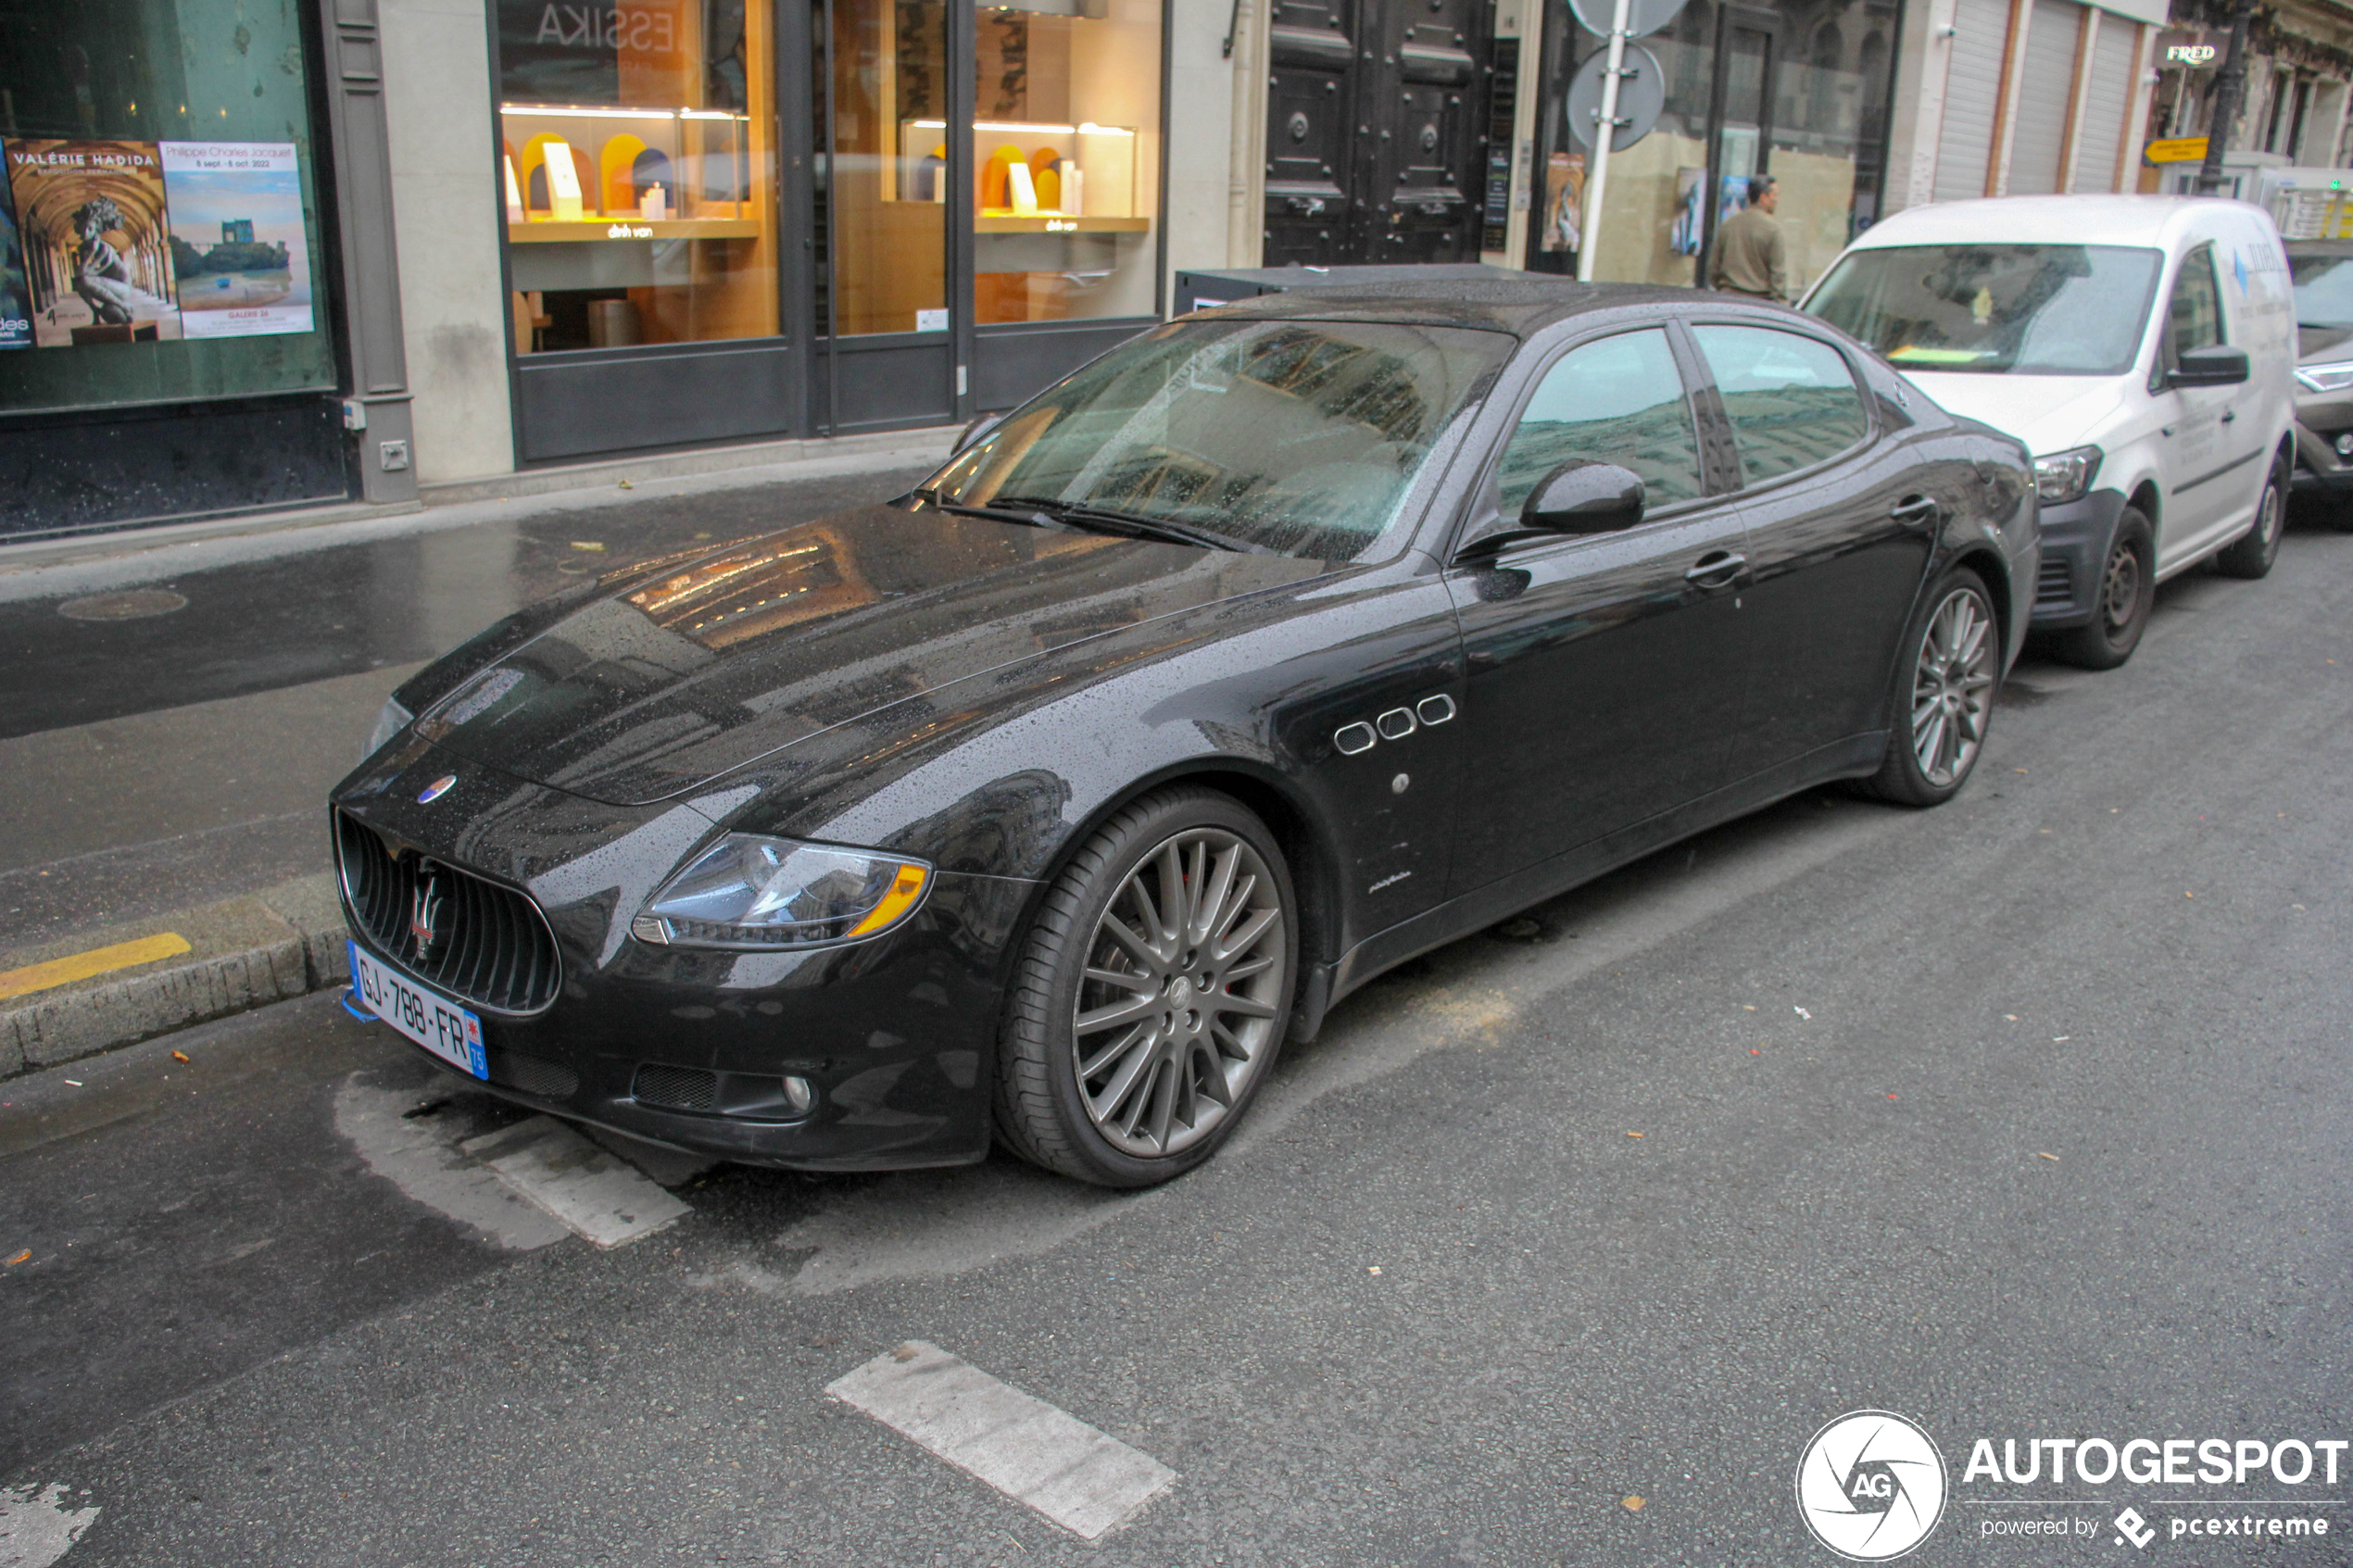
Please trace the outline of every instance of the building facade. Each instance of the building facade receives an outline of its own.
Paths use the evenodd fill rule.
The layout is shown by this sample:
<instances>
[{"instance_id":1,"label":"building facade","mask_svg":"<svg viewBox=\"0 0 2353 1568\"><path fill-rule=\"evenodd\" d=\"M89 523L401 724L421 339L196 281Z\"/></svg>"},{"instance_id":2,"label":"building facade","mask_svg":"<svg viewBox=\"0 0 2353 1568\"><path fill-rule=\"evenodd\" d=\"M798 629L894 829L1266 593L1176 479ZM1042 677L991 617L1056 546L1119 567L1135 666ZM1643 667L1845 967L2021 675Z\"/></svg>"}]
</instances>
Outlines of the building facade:
<instances>
[{"instance_id":1,"label":"building facade","mask_svg":"<svg viewBox=\"0 0 2353 1568\"><path fill-rule=\"evenodd\" d=\"M1716 229L1771 174L1800 289L1861 229L1904 206L1988 194L2162 188L2208 118L2226 13L2163 0L1649 0L1635 64L1655 92L1653 123L1612 159L1606 208L1591 233L1583 201L1592 108L1577 95L1605 47L1608 0L96 0L69 7L0 0L0 541L356 500L388 504L522 470L704 447L937 427L1008 406L1168 312L1178 269L1464 260L1572 274L1589 248L1597 279L1692 285ZM2344 163L2353 29L2310 0L2259 14L2233 166Z\"/></svg>"}]
</instances>

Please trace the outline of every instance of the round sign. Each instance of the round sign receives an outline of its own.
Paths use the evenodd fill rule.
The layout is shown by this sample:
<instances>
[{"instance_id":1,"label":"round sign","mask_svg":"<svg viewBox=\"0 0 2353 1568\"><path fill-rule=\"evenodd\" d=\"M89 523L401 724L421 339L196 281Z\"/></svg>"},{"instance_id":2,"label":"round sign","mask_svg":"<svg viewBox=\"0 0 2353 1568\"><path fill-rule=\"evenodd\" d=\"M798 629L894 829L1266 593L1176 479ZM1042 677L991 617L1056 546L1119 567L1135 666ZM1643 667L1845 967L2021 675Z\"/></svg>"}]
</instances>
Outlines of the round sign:
<instances>
[{"instance_id":1,"label":"round sign","mask_svg":"<svg viewBox=\"0 0 2353 1568\"><path fill-rule=\"evenodd\" d=\"M1628 44L1624 52L1617 110L1618 124L1610 144L1613 152L1624 151L1652 131L1663 110L1666 94L1664 71L1656 56L1641 45ZM1570 132L1581 145L1592 146L1602 108L1608 60L1607 50L1597 51L1575 75L1565 106Z\"/></svg>"},{"instance_id":2,"label":"round sign","mask_svg":"<svg viewBox=\"0 0 2353 1568\"><path fill-rule=\"evenodd\" d=\"M1686 0L1629 0L1628 18L1628 37L1637 38L1655 32L1672 21L1683 9ZM1606 39L1615 18L1615 0L1571 0L1571 7L1579 21L1587 31Z\"/></svg>"},{"instance_id":3,"label":"round sign","mask_svg":"<svg viewBox=\"0 0 2353 1568\"><path fill-rule=\"evenodd\" d=\"M1825 1548L1853 1561L1874 1562L1898 1558L1917 1547L1935 1528L1946 1500L1946 1474L1941 1453L1918 1424L1892 1412L1866 1410L1843 1415L1818 1431L1802 1454L1796 1478L1797 1503L1807 1528Z\"/></svg>"}]
</instances>

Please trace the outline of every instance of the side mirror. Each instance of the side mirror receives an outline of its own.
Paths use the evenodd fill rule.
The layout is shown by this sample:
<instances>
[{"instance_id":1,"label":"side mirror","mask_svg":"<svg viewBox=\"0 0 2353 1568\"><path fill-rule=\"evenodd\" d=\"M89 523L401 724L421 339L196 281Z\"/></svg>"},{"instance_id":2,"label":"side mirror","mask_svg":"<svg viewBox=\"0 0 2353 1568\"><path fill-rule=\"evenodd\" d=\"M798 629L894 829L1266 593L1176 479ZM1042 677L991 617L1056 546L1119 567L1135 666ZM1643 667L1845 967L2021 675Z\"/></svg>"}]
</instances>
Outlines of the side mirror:
<instances>
[{"instance_id":1,"label":"side mirror","mask_svg":"<svg viewBox=\"0 0 2353 1568\"><path fill-rule=\"evenodd\" d=\"M956 441L950 456L962 453L988 433L1001 422L1005 416L1003 411L981 414L967 425Z\"/></svg>"},{"instance_id":2,"label":"side mirror","mask_svg":"<svg viewBox=\"0 0 2353 1568\"><path fill-rule=\"evenodd\" d=\"M2217 345L2185 350L2165 378L2167 387L2233 385L2248 382L2251 369L2247 351L2239 347Z\"/></svg>"},{"instance_id":3,"label":"side mirror","mask_svg":"<svg viewBox=\"0 0 2353 1568\"><path fill-rule=\"evenodd\" d=\"M1562 534L1585 534L1622 531L1639 524L1644 510L1645 488L1640 477L1623 467L1588 459L1568 459L1544 476L1529 495L1521 509L1519 527L1526 532Z\"/></svg>"}]
</instances>

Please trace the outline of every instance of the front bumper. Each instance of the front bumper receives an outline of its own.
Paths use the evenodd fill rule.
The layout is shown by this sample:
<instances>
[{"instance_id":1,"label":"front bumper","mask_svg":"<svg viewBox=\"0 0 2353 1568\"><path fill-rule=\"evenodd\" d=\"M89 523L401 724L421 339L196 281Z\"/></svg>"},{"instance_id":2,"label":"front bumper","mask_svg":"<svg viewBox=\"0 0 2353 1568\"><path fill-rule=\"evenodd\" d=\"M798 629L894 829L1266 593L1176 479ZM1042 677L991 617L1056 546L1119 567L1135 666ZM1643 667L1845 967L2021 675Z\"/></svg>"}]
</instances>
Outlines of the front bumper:
<instances>
[{"instance_id":1,"label":"front bumper","mask_svg":"<svg viewBox=\"0 0 2353 1568\"><path fill-rule=\"evenodd\" d=\"M2041 553L2030 624L2036 631L2067 629L2090 622L2095 611L2100 574L2118 520L2127 502L2123 493L2113 490L2095 490L2076 501L2040 508Z\"/></svg>"},{"instance_id":2,"label":"front bumper","mask_svg":"<svg viewBox=\"0 0 2353 1568\"><path fill-rule=\"evenodd\" d=\"M640 944L626 929L646 897L715 825L687 802L614 808L496 774L413 740L374 760L336 791L333 803L395 845L529 895L547 917L563 968L555 1001L529 1017L497 1013L460 995L482 1018L489 1091L520 1104L678 1148L752 1163L837 1171L897 1169L976 1161L988 1151L997 1027L1016 931L1037 884L1014 879L937 872L922 908L903 924L874 940L791 952L734 952ZM785 1075L804 1078L815 1093L806 1111L794 1112L780 1091ZM408 972L402 959L354 921L355 939L380 960ZM415 802L424 783L454 769L459 784L429 806Z\"/></svg>"}]
</instances>

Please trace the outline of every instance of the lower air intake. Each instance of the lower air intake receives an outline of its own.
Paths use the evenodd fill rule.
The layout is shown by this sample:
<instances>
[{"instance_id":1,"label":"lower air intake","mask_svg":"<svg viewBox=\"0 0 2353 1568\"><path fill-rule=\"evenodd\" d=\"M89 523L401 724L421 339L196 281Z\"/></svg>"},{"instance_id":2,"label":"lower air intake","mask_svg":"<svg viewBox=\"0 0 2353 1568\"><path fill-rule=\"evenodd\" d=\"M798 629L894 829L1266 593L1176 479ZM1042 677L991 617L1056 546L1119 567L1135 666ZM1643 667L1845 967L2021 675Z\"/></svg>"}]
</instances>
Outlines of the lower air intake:
<instances>
[{"instance_id":1,"label":"lower air intake","mask_svg":"<svg viewBox=\"0 0 2353 1568\"><path fill-rule=\"evenodd\" d=\"M710 1111L716 1106L718 1095L717 1074L706 1070L650 1064L641 1065L635 1073L632 1094L640 1103L685 1110Z\"/></svg>"}]
</instances>

